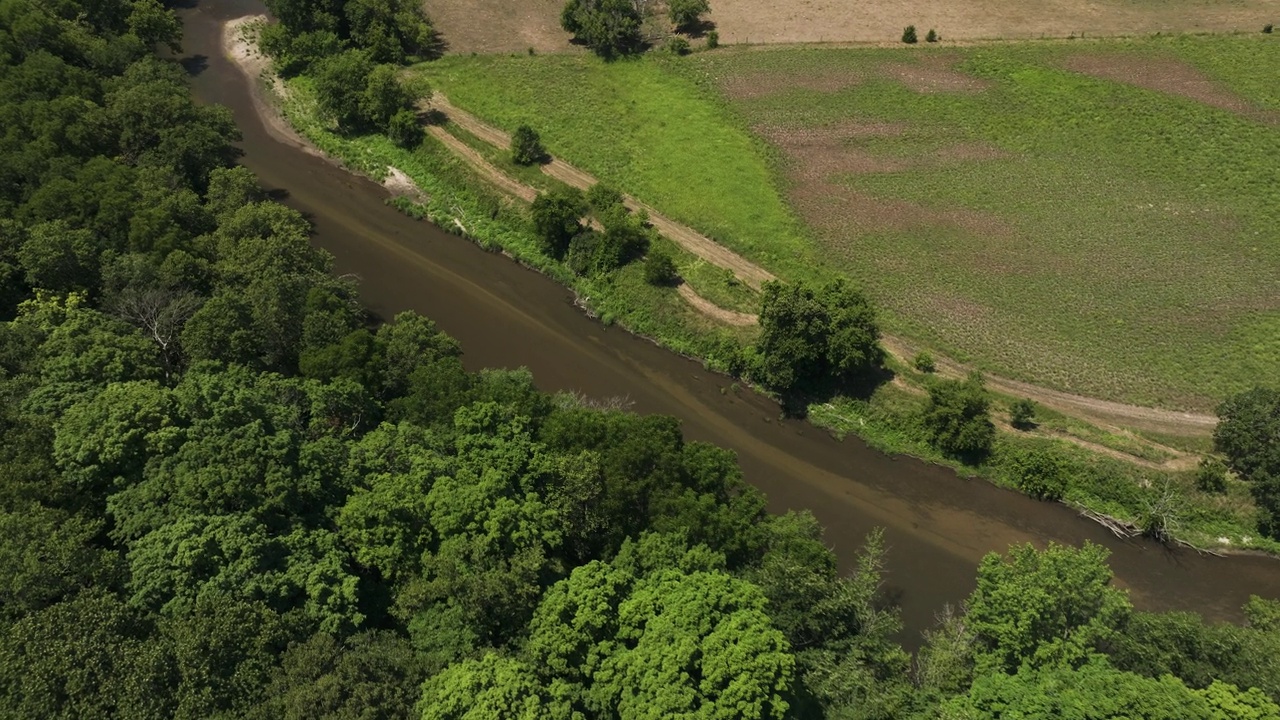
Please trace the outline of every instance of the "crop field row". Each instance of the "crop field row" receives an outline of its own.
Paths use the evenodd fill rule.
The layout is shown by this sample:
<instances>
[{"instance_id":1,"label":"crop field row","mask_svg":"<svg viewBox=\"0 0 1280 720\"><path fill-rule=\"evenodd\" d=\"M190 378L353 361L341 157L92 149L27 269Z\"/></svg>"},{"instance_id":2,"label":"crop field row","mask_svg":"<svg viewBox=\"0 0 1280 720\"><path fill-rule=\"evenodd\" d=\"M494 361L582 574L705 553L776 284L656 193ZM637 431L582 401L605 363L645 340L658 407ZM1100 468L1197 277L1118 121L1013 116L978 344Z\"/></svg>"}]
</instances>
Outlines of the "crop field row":
<instances>
[{"instance_id":1,"label":"crop field row","mask_svg":"<svg viewBox=\"0 0 1280 720\"><path fill-rule=\"evenodd\" d=\"M456 103L506 128L528 121L541 131L551 150L789 278L846 275L859 280L884 310L888 328L991 371L1103 398L1180 408L1210 409L1220 397L1280 371L1280 90L1280 51L1271 35L983 46L964 48L730 50L608 64L585 56L447 58L421 70Z\"/></svg>"}]
</instances>

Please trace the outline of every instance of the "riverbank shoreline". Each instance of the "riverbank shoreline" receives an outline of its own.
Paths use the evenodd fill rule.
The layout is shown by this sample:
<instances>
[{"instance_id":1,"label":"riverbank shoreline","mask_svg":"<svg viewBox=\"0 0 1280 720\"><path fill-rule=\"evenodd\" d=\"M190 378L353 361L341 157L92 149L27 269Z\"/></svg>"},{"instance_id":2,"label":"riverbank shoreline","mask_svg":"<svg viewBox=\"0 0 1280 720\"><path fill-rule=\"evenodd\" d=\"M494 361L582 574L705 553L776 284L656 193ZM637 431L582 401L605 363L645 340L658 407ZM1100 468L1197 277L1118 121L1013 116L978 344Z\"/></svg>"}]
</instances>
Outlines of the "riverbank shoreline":
<instances>
[{"instance_id":1,"label":"riverbank shoreline","mask_svg":"<svg viewBox=\"0 0 1280 720\"><path fill-rule=\"evenodd\" d=\"M674 341L660 333L638 329L624 310L618 313L601 307L612 299L616 308L618 298L601 298L602 293L581 289L584 281L569 277L544 263L529 260L528 248L523 252L509 242L516 235L502 226L495 212L486 227L473 227L473 221L452 212L431 212L419 204L419 212L409 212L415 217L427 217L438 226L465 237L488 250L496 250L519 263L543 274L567 287L577 295L575 305L592 317L597 317L607 325L617 322L634 335L685 357L700 361L708 368L722 370L696 342ZM263 16L246 16L225 24L222 35L224 55L233 61L250 82L255 112L278 116L288 124L300 142L307 144L309 152L346 171L369 177L385 185L386 170L390 165L368 160L365 167L348 161L351 153L330 153L308 137L308 129L298 122L296 99L284 91L272 93L269 87L277 86L278 80L251 82L268 68L255 68L253 54L242 46L247 40L242 28ZM949 461L917 443L903 440L891 421L889 427L877 428L873 424L885 420L881 417L868 427L866 418L858 417L851 422L843 422L847 412L834 414L841 422L815 414L813 426L840 436L849 433L857 435L877 449L888 454L907 454L925 461L947 467L965 476L978 477L999 487L1012 488L995 467L969 466ZM1221 534L1197 532L1177 539L1219 553L1268 553L1269 547L1250 546L1257 541L1246 532ZM1095 515L1133 525L1137 519L1133 512L1115 503L1075 499L1067 505L1082 505ZM495 242L490 238L496 232L502 232L506 238ZM292 117L285 101L294 102ZM1151 479L1138 479L1139 483L1151 484ZM264 124L270 125L270 117L261 117ZM427 189L419 188L425 197L431 194Z\"/></svg>"}]
</instances>

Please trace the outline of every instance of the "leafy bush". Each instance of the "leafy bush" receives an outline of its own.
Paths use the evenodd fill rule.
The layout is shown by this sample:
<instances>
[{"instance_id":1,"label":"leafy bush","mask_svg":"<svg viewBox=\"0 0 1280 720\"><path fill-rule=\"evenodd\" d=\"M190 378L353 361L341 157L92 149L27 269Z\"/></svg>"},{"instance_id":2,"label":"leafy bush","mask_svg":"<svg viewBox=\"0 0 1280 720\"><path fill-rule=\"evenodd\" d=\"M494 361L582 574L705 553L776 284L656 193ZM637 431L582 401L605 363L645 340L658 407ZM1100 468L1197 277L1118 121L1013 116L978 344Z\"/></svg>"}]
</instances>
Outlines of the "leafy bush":
<instances>
[{"instance_id":1,"label":"leafy bush","mask_svg":"<svg viewBox=\"0 0 1280 720\"><path fill-rule=\"evenodd\" d=\"M902 36L902 42L908 44L914 44L918 42L917 33L916 29L914 25L909 25L904 30Z\"/></svg>"},{"instance_id":2,"label":"leafy bush","mask_svg":"<svg viewBox=\"0 0 1280 720\"><path fill-rule=\"evenodd\" d=\"M818 389L825 384L851 382L865 377L881 366L883 359L873 307L862 292L840 280L817 289L805 283L786 285L776 281L765 284L760 317L760 338L758 343L761 379L772 388L779 391Z\"/></svg>"},{"instance_id":3,"label":"leafy bush","mask_svg":"<svg viewBox=\"0 0 1280 720\"><path fill-rule=\"evenodd\" d=\"M547 158L547 153L541 142L539 134L529 126L521 124L512 135L511 143L512 161L520 165L531 165L543 163Z\"/></svg>"},{"instance_id":4,"label":"leafy bush","mask_svg":"<svg viewBox=\"0 0 1280 720\"><path fill-rule=\"evenodd\" d=\"M915 355L912 361L912 366L918 371L925 373L932 373L936 371L936 364L935 360L931 354L925 351L921 351Z\"/></svg>"},{"instance_id":5,"label":"leafy bush","mask_svg":"<svg viewBox=\"0 0 1280 720\"><path fill-rule=\"evenodd\" d=\"M1029 429L1035 426L1036 403L1028 398L1023 398L1013 402L1010 406L1010 422L1013 427L1023 430Z\"/></svg>"},{"instance_id":6,"label":"leafy bush","mask_svg":"<svg viewBox=\"0 0 1280 720\"><path fill-rule=\"evenodd\" d=\"M601 235L593 230L585 230L572 237L569 242L565 258L565 262L573 273L579 276L587 276L595 273L597 266L597 254L602 241Z\"/></svg>"},{"instance_id":7,"label":"leafy bush","mask_svg":"<svg viewBox=\"0 0 1280 720\"><path fill-rule=\"evenodd\" d=\"M1216 458L1204 458L1198 465L1195 478L1196 488L1203 492L1217 494L1225 493L1227 488L1226 477L1226 465Z\"/></svg>"},{"instance_id":8,"label":"leafy bush","mask_svg":"<svg viewBox=\"0 0 1280 720\"><path fill-rule=\"evenodd\" d=\"M934 29L930 29L926 35L926 42L930 43L934 43L940 41L940 37Z\"/></svg>"},{"instance_id":9,"label":"leafy bush","mask_svg":"<svg viewBox=\"0 0 1280 720\"><path fill-rule=\"evenodd\" d=\"M674 284L678 279L678 274L674 261L668 252L661 250L656 250L649 253L645 263L644 272L645 281L650 285L659 286L668 286Z\"/></svg>"},{"instance_id":10,"label":"leafy bush","mask_svg":"<svg viewBox=\"0 0 1280 720\"><path fill-rule=\"evenodd\" d=\"M922 416L922 422L930 436L930 440L934 447L949 456L977 463L990 452L995 438L995 429L989 417L990 400L979 375L974 374L964 381L954 380L936 380L929 389L929 398Z\"/></svg>"},{"instance_id":11,"label":"leafy bush","mask_svg":"<svg viewBox=\"0 0 1280 720\"><path fill-rule=\"evenodd\" d=\"M1059 458L1045 449L1015 451L1004 463L1006 476L1019 490L1037 499L1054 501L1060 499L1065 491L1067 474Z\"/></svg>"},{"instance_id":12,"label":"leafy bush","mask_svg":"<svg viewBox=\"0 0 1280 720\"><path fill-rule=\"evenodd\" d=\"M671 54L679 56L687 55L690 51L690 44L684 37L676 35L669 38L666 44L666 50Z\"/></svg>"},{"instance_id":13,"label":"leafy bush","mask_svg":"<svg viewBox=\"0 0 1280 720\"><path fill-rule=\"evenodd\" d=\"M706 38L706 49L714 49L718 47L719 41L719 36L717 31L713 30L708 32Z\"/></svg>"},{"instance_id":14,"label":"leafy bush","mask_svg":"<svg viewBox=\"0 0 1280 720\"><path fill-rule=\"evenodd\" d=\"M542 243L544 251L550 256L558 259L563 257L571 241L582 229L580 221L586 210L586 204L581 192L570 187L539 195L531 205L535 230Z\"/></svg>"},{"instance_id":15,"label":"leafy bush","mask_svg":"<svg viewBox=\"0 0 1280 720\"><path fill-rule=\"evenodd\" d=\"M708 0L668 0L668 12L671 22L679 29L687 29L695 27L699 22L700 16L710 10Z\"/></svg>"},{"instance_id":16,"label":"leafy bush","mask_svg":"<svg viewBox=\"0 0 1280 720\"><path fill-rule=\"evenodd\" d=\"M1267 23L1264 27L1262 31L1265 34L1271 34L1273 31L1273 24Z\"/></svg>"},{"instance_id":17,"label":"leafy bush","mask_svg":"<svg viewBox=\"0 0 1280 720\"><path fill-rule=\"evenodd\" d=\"M586 191L586 199L591 208L598 213L602 213L623 202L623 194L612 186L598 182Z\"/></svg>"},{"instance_id":18,"label":"leafy bush","mask_svg":"<svg viewBox=\"0 0 1280 720\"><path fill-rule=\"evenodd\" d=\"M596 54L606 58L638 52L644 47L640 31L642 19L636 4L630 0L568 0L561 13L561 24L563 29L573 34L577 40L592 49Z\"/></svg>"},{"instance_id":19,"label":"leafy bush","mask_svg":"<svg viewBox=\"0 0 1280 720\"><path fill-rule=\"evenodd\" d=\"M402 109L392 116L387 129L387 134L391 140L401 147L408 148L416 147L423 139L424 132L415 112L406 108Z\"/></svg>"}]
</instances>

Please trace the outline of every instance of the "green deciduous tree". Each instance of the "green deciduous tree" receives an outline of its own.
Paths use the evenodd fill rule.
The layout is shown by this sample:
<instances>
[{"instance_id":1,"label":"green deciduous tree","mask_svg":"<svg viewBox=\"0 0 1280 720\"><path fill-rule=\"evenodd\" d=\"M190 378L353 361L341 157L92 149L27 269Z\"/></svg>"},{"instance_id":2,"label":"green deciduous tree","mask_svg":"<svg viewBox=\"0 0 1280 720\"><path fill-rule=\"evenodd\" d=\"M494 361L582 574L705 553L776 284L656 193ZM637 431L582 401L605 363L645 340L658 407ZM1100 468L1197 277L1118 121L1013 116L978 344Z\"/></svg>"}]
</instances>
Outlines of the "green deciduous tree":
<instances>
[{"instance_id":1,"label":"green deciduous tree","mask_svg":"<svg viewBox=\"0 0 1280 720\"><path fill-rule=\"evenodd\" d=\"M556 689L556 697L577 712L596 717L685 716L714 718L783 717L787 710L795 663L782 633L773 627L765 610L767 602L758 587L723 572L723 559L703 548L686 549L678 539L652 535L625 546L611 565L593 561L549 590L532 623L529 651L532 665L540 670L544 685Z\"/></svg>"},{"instance_id":2,"label":"green deciduous tree","mask_svg":"<svg viewBox=\"0 0 1280 720\"><path fill-rule=\"evenodd\" d=\"M1134 720L1209 720L1216 717L1205 697L1170 676L1154 679L1117 671L1099 658L1078 669L1061 665L1038 668L1024 667L1015 674L993 673L979 677L967 694L947 705L946 716L983 720L1013 717L1047 717L1080 718L1084 720L1125 717ZM1229 693L1229 689L1221 688L1217 692Z\"/></svg>"},{"instance_id":3,"label":"green deciduous tree","mask_svg":"<svg viewBox=\"0 0 1280 720\"><path fill-rule=\"evenodd\" d=\"M546 688L540 683L532 667L516 658L507 657L491 651L476 659L472 659L453 665L424 683L418 708L422 720L480 720L484 718L509 718L513 720L568 720L569 716L562 706L553 703Z\"/></svg>"},{"instance_id":4,"label":"green deciduous tree","mask_svg":"<svg viewBox=\"0 0 1280 720\"><path fill-rule=\"evenodd\" d=\"M160 634L169 646L177 676L175 718L241 717L262 703L271 672L288 639L288 629L282 617L264 603L239 600L223 594L211 593L200 598L187 613L165 617L159 623Z\"/></svg>"},{"instance_id":5,"label":"green deciduous tree","mask_svg":"<svg viewBox=\"0 0 1280 720\"><path fill-rule=\"evenodd\" d=\"M510 150L513 162L520 165L533 165L547 161L548 155L541 142L539 134L528 125L522 124L512 133Z\"/></svg>"},{"instance_id":6,"label":"green deciduous tree","mask_svg":"<svg viewBox=\"0 0 1280 720\"><path fill-rule=\"evenodd\" d=\"M637 4L630 0L569 0L563 8L561 16L561 26L600 56L610 58L639 51L642 47L640 28L642 19Z\"/></svg>"},{"instance_id":7,"label":"green deciduous tree","mask_svg":"<svg viewBox=\"0 0 1280 720\"><path fill-rule=\"evenodd\" d=\"M171 691L177 681L172 665L172 656L163 645L150 639L153 631L147 620L101 589L94 589L28 616L5 628L0 638L0 702L14 717L106 720L110 718L158 720L175 717Z\"/></svg>"},{"instance_id":8,"label":"green deciduous tree","mask_svg":"<svg viewBox=\"0 0 1280 720\"><path fill-rule=\"evenodd\" d=\"M761 335L758 344L761 361L760 371L766 383L778 391L812 390L833 384L856 382L881 366L883 360L873 308L863 294L843 281L837 281L816 289L804 283L789 285L774 282L765 284L760 316Z\"/></svg>"},{"instance_id":9,"label":"green deciduous tree","mask_svg":"<svg viewBox=\"0 0 1280 720\"><path fill-rule=\"evenodd\" d=\"M1035 424L1036 403L1028 398L1022 398L1013 402L1010 406L1010 424L1017 429L1025 430L1033 428Z\"/></svg>"},{"instance_id":10,"label":"green deciduous tree","mask_svg":"<svg viewBox=\"0 0 1280 720\"><path fill-rule=\"evenodd\" d=\"M1252 481L1250 490L1259 512L1259 529L1268 536L1280 538L1280 390L1256 387L1230 398L1218 408L1219 421L1214 433L1214 448L1225 455L1227 465L1244 479Z\"/></svg>"},{"instance_id":11,"label":"green deciduous tree","mask_svg":"<svg viewBox=\"0 0 1280 720\"><path fill-rule=\"evenodd\" d=\"M422 13L422 6L412 0L349 0L343 4L351 41L357 47L366 49L375 62L402 63L411 56L426 53L435 42L435 32Z\"/></svg>"},{"instance_id":12,"label":"green deciduous tree","mask_svg":"<svg viewBox=\"0 0 1280 720\"><path fill-rule=\"evenodd\" d=\"M325 58L316 63L313 74L316 96L321 111L335 122L344 131L356 132L368 128L368 120L365 113L367 102L364 91L375 65L364 52L357 50L348 50L339 54Z\"/></svg>"},{"instance_id":13,"label":"green deciduous tree","mask_svg":"<svg viewBox=\"0 0 1280 720\"><path fill-rule=\"evenodd\" d=\"M1126 593L1111 586L1112 572L1106 564L1107 549L1087 543L1079 549L1053 544L1041 552L1029 544L1011 548L1007 555L988 554L978 568L978 586L969 600L966 623L976 637L978 666L981 673L1013 672L1025 662L1035 666L1083 662L1114 634L1129 616L1130 608Z\"/></svg>"},{"instance_id":14,"label":"green deciduous tree","mask_svg":"<svg viewBox=\"0 0 1280 720\"><path fill-rule=\"evenodd\" d=\"M392 115L387 126L387 133L391 140L401 147L408 149L416 148L421 142L425 134L417 115L412 109L402 108Z\"/></svg>"},{"instance_id":15,"label":"green deciduous tree","mask_svg":"<svg viewBox=\"0 0 1280 720\"><path fill-rule=\"evenodd\" d=\"M1054 501L1061 498L1066 488L1067 472L1058 456L1048 447L1013 450L1002 462L1006 475L1019 490L1038 499Z\"/></svg>"},{"instance_id":16,"label":"green deciduous tree","mask_svg":"<svg viewBox=\"0 0 1280 720\"><path fill-rule=\"evenodd\" d=\"M1197 614L1179 612L1163 613L1136 612L1105 647L1113 664L1124 670L1150 677L1173 674L1193 688L1205 688L1217 679L1243 687L1257 687L1274 697L1280 697L1280 633L1274 628L1207 623Z\"/></svg>"},{"instance_id":17,"label":"green deciduous tree","mask_svg":"<svg viewBox=\"0 0 1280 720\"><path fill-rule=\"evenodd\" d=\"M11 622L94 587L112 587L121 580L123 568L116 553L101 547L95 542L104 530L102 520L81 515L73 515L35 503L28 503L0 513L0 617Z\"/></svg>"},{"instance_id":18,"label":"green deciduous tree","mask_svg":"<svg viewBox=\"0 0 1280 720\"><path fill-rule=\"evenodd\" d=\"M1280 390L1262 387L1256 387L1229 398L1218 409L1219 422L1214 432L1214 448L1225 455L1230 468L1248 480L1262 474L1274 476L1280 475Z\"/></svg>"},{"instance_id":19,"label":"green deciduous tree","mask_svg":"<svg viewBox=\"0 0 1280 720\"><path fill-rule=\"evenodd\" d=\"M677 269L670 253L662 250L650 251L646 259L644 271L645 281L651 285L660 286L667 286L675 284L679 278Z\"/></svg>"},{"instance_id":20,"label":"green deciduous tree","mask_svg":"<svg viewBox=\"0 0 1280 720\"><path fill-rule=\"evenodd\" d=\"M359 101L359 108L362 126L383 131L388 129L392 119L397 113L410 108L414 99L405 85L400 81L396 67L386 64L374 65L365 80L362 96Z\"/></svg>"},{"instance_id":21,"label":"green deciduous tree","mask_svg":"<svg viewBox=\"0 0 1280 720\"><path fill-rule=\"evenodd\" d=\"M691 29L699 23L701 15L710 11L708 0L668 0L668 16L677 29L684 30Z\"/></svg>"},{"instance_id":22,"label":"green deciduous tree","mask_svg":"<svg viewBox=\"0 0 1280 720\"><path fill-rule=\"evenodd\" d=\"M413 650L405 639L389 631L367 631L343 640L328 634L317 634L304 642L292 645L283 655L268 691L269 699L249 714L253 720L400 720L414 716L413 709L420 692L423 674Z\"/></svg>"},{"instance_id":23,"label":"green deciduous tree","mask_svg":"<svg viewBox=\"0 0 1280 720\"><path fill-rule=\"evenodd\" d=\"M571 239L582 230L581 219L585 215L587 207L581 192L571 187L541 194L533 201L532 208L534 227L546 254L558 259L564 257Z\"/></svg>"},{"instance_id":24,"label":"green deciduous tree","mask_svg":"<svg viewBox=\"0 0 1280 720\"><path fill-rule=\"evenodd\" d=\"M972 376L964 381L939 379L930 384L928 400L922 412L922 422L934 447L948 455L972 461L981 461L990 451L995 439L995 429L989 417L990 400L979 376Z\"/></svg>"}]
</instances>

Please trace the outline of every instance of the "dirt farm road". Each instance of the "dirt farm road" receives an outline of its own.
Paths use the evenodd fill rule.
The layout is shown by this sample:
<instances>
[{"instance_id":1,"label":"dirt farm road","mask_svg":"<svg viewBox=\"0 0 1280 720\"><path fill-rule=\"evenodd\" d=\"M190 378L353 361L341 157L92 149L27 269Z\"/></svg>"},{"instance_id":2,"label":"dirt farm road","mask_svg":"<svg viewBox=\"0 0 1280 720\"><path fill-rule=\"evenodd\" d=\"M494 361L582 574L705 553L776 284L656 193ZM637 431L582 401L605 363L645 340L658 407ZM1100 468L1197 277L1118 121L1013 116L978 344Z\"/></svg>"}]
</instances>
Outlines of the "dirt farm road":
<instances>
[{"instance_id":1,"label":"dirt farm road","mask_svg":"<svg viewBox=\"0 0 1280 720\"><path fill-rule=\"evenodd\" d=\"M1000 376L983 374L989 389L1003 394L1025 397L1054 410L1100 423L1175 435L1202 436L1210 434L1217 423L1216 416L1121 403L1078 395ZM632 210L645 210L654 228L689 252L713 264L731 271L742 282L758 291L765 281L777 279L772 273L683 224L674 221L632 197L624 196L625 203ZM441 93L435 92L428 106L484 141L502 148L510 146L510 136L449 102ZM537 191L510 178L440 127L432 126L433 136L449 135L446 145L465 155L470 163L489 168L501 178L495 180L506 190L528 200ZM584 190L598 182L595 177L556 157L541 167L544 173L569 185ZM725 310L696 295L687 285L681 285L681 293L692 306L712 317L733 325L750 325L755 316ZM886 351L902 362L908 363L920 349L904 339L884 334L881 341ZM947 358L937 358L936 362L944 374L962 376L972 369ZM524 189L518 192L505 187L513 182Z\"/></svg>"}]
</instances>

